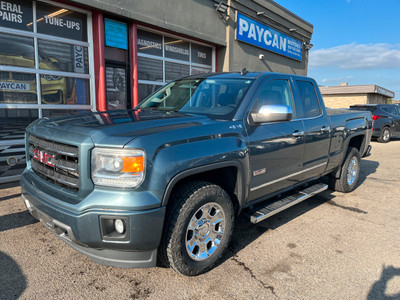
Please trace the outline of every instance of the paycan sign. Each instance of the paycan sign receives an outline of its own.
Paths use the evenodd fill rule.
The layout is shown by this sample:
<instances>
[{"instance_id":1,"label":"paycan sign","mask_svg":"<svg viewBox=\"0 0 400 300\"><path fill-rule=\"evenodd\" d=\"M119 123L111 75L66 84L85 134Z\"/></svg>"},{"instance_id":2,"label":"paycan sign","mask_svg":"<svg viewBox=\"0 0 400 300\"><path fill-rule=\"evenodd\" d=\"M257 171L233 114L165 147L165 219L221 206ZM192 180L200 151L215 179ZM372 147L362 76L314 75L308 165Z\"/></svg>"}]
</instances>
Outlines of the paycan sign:
<instances>
[{"instance_id":1,"label":"paycan sign","mask_svg":"<svg viewBox=\"0 0 400 300\"><path fill-rule=\"evenodd\" d=\"M302 59L302 42L267 26L240 13L237 13L237 18L236 39L243 42L277 53L287 57L301 61Z\"/></svg>"}]
</instances>

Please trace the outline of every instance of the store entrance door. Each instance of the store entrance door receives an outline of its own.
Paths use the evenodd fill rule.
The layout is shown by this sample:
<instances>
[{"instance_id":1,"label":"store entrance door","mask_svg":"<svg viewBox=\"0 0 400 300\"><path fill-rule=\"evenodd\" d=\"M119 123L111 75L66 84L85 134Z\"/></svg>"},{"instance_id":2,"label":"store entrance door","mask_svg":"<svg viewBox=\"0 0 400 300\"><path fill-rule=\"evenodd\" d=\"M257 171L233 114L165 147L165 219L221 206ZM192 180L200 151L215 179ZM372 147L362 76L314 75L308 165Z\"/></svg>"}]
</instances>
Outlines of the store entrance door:
<instances>
[{"instance_id":1,"label":"store entrance door","mask_svg":"<svg viewBox=\"0 0 400 300\"><path fill-rule=\"evenodd\" d=\"M128 27L127 23L105 18L104 22L105 28L105 64L106 70L105 74L106 88L106 109L110 110L131 109L130 93L130 70L128 38Z\"/></svg>"}]
</instances>

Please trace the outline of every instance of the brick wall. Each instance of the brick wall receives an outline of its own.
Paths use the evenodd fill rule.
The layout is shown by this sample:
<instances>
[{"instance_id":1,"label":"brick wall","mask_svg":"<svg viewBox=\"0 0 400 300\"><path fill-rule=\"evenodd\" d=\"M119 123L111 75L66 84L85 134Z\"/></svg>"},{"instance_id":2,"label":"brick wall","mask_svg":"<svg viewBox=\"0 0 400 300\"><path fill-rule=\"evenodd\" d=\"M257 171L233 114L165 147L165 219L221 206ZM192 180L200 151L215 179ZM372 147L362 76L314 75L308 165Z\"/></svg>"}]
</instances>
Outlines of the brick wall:
<instances>
[{"instance_id":1,"label":"brick wall","mask_svg":"<svg viewBox=\"0 0 400 300\"><path fill-rule=\"evenodd\" d=\"M323 95L323 99L326 107L331 108L349 108L349 106L357 104L366 104L367 102L367 96L366 94L363 94L359 95Z\"/></svg>"}]
</instances>

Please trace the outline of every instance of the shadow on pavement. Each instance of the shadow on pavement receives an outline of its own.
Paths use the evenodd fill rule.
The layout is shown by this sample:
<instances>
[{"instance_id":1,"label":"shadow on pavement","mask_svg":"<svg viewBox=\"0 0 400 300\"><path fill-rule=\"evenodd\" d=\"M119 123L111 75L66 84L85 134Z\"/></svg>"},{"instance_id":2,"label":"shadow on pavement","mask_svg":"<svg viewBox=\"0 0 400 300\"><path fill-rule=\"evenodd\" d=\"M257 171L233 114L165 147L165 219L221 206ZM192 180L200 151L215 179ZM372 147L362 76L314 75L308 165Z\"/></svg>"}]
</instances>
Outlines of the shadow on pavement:
<instances>
[{"instance_id":1,"label":"shadow on pavement","mask_svg":"<svg viewBox=\"0 0 400 300\"><path fill-rule=\"evenodd\" d=\"M17 194L8 195L6 196L0 197L0 202L3 201L9 200L15 198L20 197L21 195L21 193L17 193Z\"/></svg>"},{"instance_id":2,"label":"shadow on pavement","mask_svg":"<svg viewBox=\"0 0 400 300\"><path fill-rule=\"evenodd\" d=\"M389 143L394 142L396 143L397 141L397 143L400 142L400 138L398 137L390 137L390 139ZM377 142L377 139L376 138L372 138L371 140L373 143L380 144L385 144L383 143Z\"/></svg>"},{"instance_id":3,"label":"shadow on pavement","mask_svg":"<svg viewBox=\"0 0 400 300\"><path fill-rule=\"evenodd\" d=\"M273 216L257 224L250 223L249 213L243 212L236 220L231 242L221 262L222 263L234 256L241 250L246 247L257 239L263 234L269 230L274 230L287 223L325 203L330 201L336 197L330 194L334 191L328 190L322 193L304 201Z\"/></svg>"},{"instance_id":4,"label":"shadow on pavement","mask_svg":"<svg viewBox=\"0 0 400 300\"><path fill-rule=\"evenodd\" d=\"M17 228L33 224L39 222L34 218L33 218L27 210L25 211L19 212L6 215L2 216L0 216L0 232Z\"/></svg>"},{"instance_id":5,"label":"shadow on pavement","mask_svg":"<svg viewBox=\"0 0 400 300\"><path fill-rule=\"evenodd\" d=\"M27 281L22 271L19 266L11 257L4 253L0 251L0 264L1 268L0 277L0 299L18 299L22 294L25 290L27 286Z\"/></svg>"},{"instance_id":6,"label":"shadow on pavement","mask_svg":"<svg viewBox=\"0 0 400 300\"><path fill-rule=\"evenodd\" d=\"M396 299L400 299L400 289L397 294L391 295L386 295L385 292L387 287L387 283L395 277L398 276L400 277L400 268L396 268L392 266L388 266L388 267L383 266L381 275L380 279L373 284L371 288L367 297L367 300L386 299L384 300Z\"/></svg>"},{"instance_id":7,"label":"shadow on pavement","mask_svg":"<svg viewBox=\"0 0 400 300\"><path fill-rule=\"evenodd\" d=\"M236 220L231 242L220 263L221 264L233 257L242 249L256 240L256 239L269 230L274 230L287 223L325 203L346 210L361 214L368 214L368 212L352 207L344 206L339 204L334 201L335 195L333 195L334 191L329 189L312 197L265 220L257 224L251 224L249 214L244 211ZM379 165L379 162L363 159L357 187L364 183L368 176L375 173Z\"/></svg>"},{"instance_id":8,"label":"shadow on pavement","mask_svg":"<svg viewBox=\"0 0 400 300\"><path fill-rule=\"evenodd\" d=\"M361 162L361 169L360 174L357 185L358 188L361 184L362 185L369 175L376 173L376 171L379 166L379 162L375 161L368 160L362 159Z\"/></svg>"},{"instance_id":9,"label":"shadow on pavement","mask_svg":"<svg viewBox=\"0 0 400 300\"><path fill-rule=\"evenodd\" d=\"M1 189L12 188L20 186L20 182L18 181L12 181L14 182L4 183L0 183L0 191Z\"/></svg>"}]
</instances>

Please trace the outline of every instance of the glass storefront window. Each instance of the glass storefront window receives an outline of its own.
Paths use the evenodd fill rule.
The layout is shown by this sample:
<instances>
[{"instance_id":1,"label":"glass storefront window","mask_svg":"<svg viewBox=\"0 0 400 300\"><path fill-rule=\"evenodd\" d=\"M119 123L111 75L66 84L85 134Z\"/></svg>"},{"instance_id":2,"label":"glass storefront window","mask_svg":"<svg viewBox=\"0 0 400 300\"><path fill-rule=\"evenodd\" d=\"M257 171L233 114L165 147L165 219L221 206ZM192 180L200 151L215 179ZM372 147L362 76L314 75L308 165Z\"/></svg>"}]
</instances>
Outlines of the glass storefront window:
<instances>
[{"instance_id":1,"label":"glass storefront window","mask_svg":"<svg viewBox=\"0 0 400 300\"><path fill-rule=\"evenodd\" d=\"M138 57L138 79L140 80L157 81L163 81L163 62L160 60L153 59L141 57Z\"/></svg>"},{"instance_id":2,"label":"glass storefront window","mask_svg":"<svg viewBox=\"0 0 400 300\"><path fill-rule=\"evenodd\" d=\"M70 39L82 41L87 41L87 26L86 21L87 15L56 6L53 6L48 4L37 2L36 5L37 25L37 29L38 33L46 34Z\"/></svg>"},{"instance_id":3,"label":"glass storefront window","mask_svg":"<svg viewBox=\"0 0 400 300\"><path fill-rule=\"evenodd\" d=\"M71 72L78 73L83 73L87 74L89 70L88 65L88 48L78 45L74 45L44 40L38 40L39 50L40 68L43 69Z\"/></svg>"},{"instance_id":4,"label":"glass storefront window","mask_svg":"<svg viewBox=\"0 0 400 300\"><path fill-rule=\"evenodd\" d=\"M176 39L167 37L165 37L165 57L173 59L185 61L189 61L190 56L189 53L189 42L184 41L180 39Z\"/></svg>"},{"instance_id":5,"label":"glass storefront window","mask_svg":"<svg viewBox=\"0 0 400 300\"><path fill-rule=\"evenodd\" d=\"M206 68L192 67L191 75L192 73L192 75L201 74L208 73L212 72L212 69L210 68Z\"/></svg>"},{"instance_id":6,"label":"glass storefront window","mask_svg":"<svg viewBox=\"0 0 400 300\"><path fill-rule=\"evenodd\" d=\"M140 102L142 100L160 87L160 83L164 83L181 77L193 74L209 73L213 71L213 48L208 46L203 45L177 38L162 35L140 29L138 29L137 34L138 60L138 79L139 83L138 90Z\"/></svg>"},{"instance_id":7,"label":"glass storefront window","mask_svg":"<svg viewBox=\"0 0 400 300\"><path fill-rule=\"evenodd\" d=\"M33 20L32 1L26 0L10 0L6 1L0 1L0 27L6 27L14 29L32 31L33 27Z\"/></svg>"},{"instance_id":8,"label":"glass storefront window","mask_svg":"<svg viewBox=\"0 0 400 300\"><path fill-rule=\"evenodd\" d=\"M24 134L25 128L31 123L38 118L38 109L0 109L0 142L5 140L9 140L24 139Z\"/></svg>"},{"instance_id":9,"label":"glass storefront window","mask_svg":"<svg viewBox=\"0 0 400 300\"><path fill-rule=\"evenodd\" d=\"M89 110L61 110L53 109L51 110L47 109L43 109L42 114L43 117L56 117L68 115L72 114L85 113L91 111Z\"/></svg>"},{"instance_id":10,"label":"glass storefront window","mask_svg":"<svg viewBox=\"0 0 400 300\"><path fill-rule=\"evenodd\" d=\"M0 103L20 103L33 104L37 103L36 75L28 73L12 72L0 71Z\"/></svg>"},{"instance_id":11,"label":"glass storefront window","mask_svg":"<svg viewBox=\"0 0 400 300\"><path fill-rule=\"evenodd\" d=\"M184 76L190 75L190 66L188 65L181 64L169 62L165 62L165 76L166 81L170 81Z\"/></svg>"},{"instance_id":12,"label":"glass storefront window","mask_svg":"<svg viewBox=\"0 0 400 300\"><path fill-rule=\"evenodd\" d=\"M148 32L141 30L137 30L137 48L139 53L142 53L157 56L162 56L162 36L154 33Z\"/></svg>"},{"instance_id":13,"label":"glass storefront window","mask_svg":"<svg viewBox=\"0 0 400 300\"><path fill-rule=\"evenodd\" d=\"M47 3L24 0L9 0L0 2L0 26L2 30L0 34L0 66L5 66L0 73L0 104L34 104L39 105L39 116L41 115L42 109L40 105L84 105L90 108L89 44L87 42L87 15L79 12ZM5 33L7 28L32 31L21 35L17 33ZM35 21L33 15L37 16ZM38 58L34 59L37 53ZM40 77L39 86L37 83Z\"/></svg>"},{"instance_id":14,"label":"glass storefront window","mask_svg":"<svg viewBox=\"0 0 400 300\"><path fill-rule=\"evenodd\" d=\"M202 64L207 65L212 65L212 48L192 43L191 52L191 59L192 63Z\"/></svg>"},{"instance_id":15,"label":"glass storefront window","mask_svg":"<svg viewBox=\"0 0 400 300\"><path fill-rule=\"evenodd\" d=\"M62 76L46 75L41 75L41 94L42 104L65 104L74 105L78 104L83 105L90 105L89 96L89 80L87 79L66 77Z\"/></svg>"},{"instance_id":16,"label":"glass storefront window","mask_svg":"<svg viewBox=\"0 0 400 300\"><path fill-rule=\"evenodd\" d=\"M89 21L88 13L81 9L69 8L67 3L57 4L51 4L47 1L17 0L0 0L0 150L5 154L0 162L0 177L17 177L25 167L26 162L24 144L24 135L26 127L35 120L41 117L51 117L90 111L92 107L90 99L91 86L94 82L91 72L91 51L88 36Z\"/></svg>"},{"instance_id":17,"label":"glass storefront window","mask_svg":"<svg viewBox=\"0 0 400 300\"><path fill-rule=\"evenodd\" d=\"M0 65L6 65L22 67L31 68L35 67L34 50L34 43L33 38L23 37L0 33Z\"/></svg>"}]
</instances>

